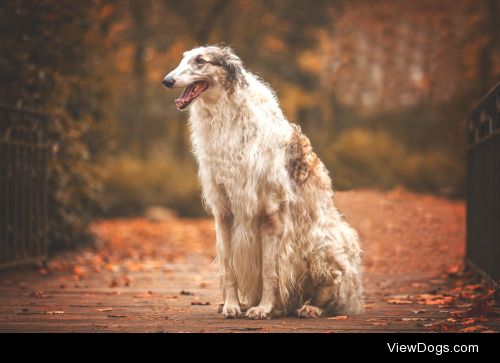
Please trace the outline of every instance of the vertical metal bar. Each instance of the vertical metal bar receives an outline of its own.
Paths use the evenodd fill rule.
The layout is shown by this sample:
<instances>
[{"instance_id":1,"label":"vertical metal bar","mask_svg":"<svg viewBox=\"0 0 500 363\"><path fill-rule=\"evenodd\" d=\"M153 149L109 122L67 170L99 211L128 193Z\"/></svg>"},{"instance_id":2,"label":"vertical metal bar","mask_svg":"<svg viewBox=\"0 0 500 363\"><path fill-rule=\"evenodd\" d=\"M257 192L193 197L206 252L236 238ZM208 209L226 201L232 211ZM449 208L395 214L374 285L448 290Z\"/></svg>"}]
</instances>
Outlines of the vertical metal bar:
<instances>
[{"instance_id":1,"label":"vertical metal bar","mask_svg":"<svg viewBox=\"0 0 500 363\"><path fill-rule=\"evenodd\" d=\"M40 211L39 206L39 186L40 182L39 177L39 170L40 166L39 159L39 151L40 147L39 134L39 130L36 130L36 134L32 157L32 195L33 203L32 207L33 213L32 215L33 219L32 221L33 225L32 232L33 230L33 243L36 243L36 254L40 256L42 252L41 243L41 235L39 229L39 215Z\"/></svg>"},{"instance_id":2,"label":"vertical metal bar","mask_svg":"<svg viewBox=\"0 0 500 363\"><path fill-rule=\"evenodd\" d=\"M27 260L29 256L28 242L26 236L27 227L26 218L27 214L26 205L26 181L27 177L26 172L26 148L25 144L27 137L27 132L23 130L23 143L19 147L19 165L20 170L19 175L20 188L19 199L19 234L20 244L19 244L21 255L21 260Z\"/></svg>"},{"instance_id":3,"label":"vertical metal bar","mask_svg":"<svg viewBox=\"0 0 500 363\"><path fill-rule=\"evenodd\" d=\"M5 256L6 250L6 238L7 232L5 216L6 211L5 206L6 190L5 192L6 182L6 171L7 167L6 152L5 144L2 137L2 134L0 134L0 264L2 264ZM1 127L0 131L2 131Z\"/></svg>"},{"instance_id":4,"label":"vertical metal bar","mask_svg":"<svg viewBox=\"0 0 500 363\"><path fill-rule=\"evenodd\" d=\"M7 168L6 173L7 173L6 177L5 194L4 204L5 216L4 215L6 230L5 251L4 262L7 262L11 257L12 233L11 234L12 222L12 208L11 204L12 196L11 190L12 182L12 178L13 160L11 156L12 154L12 146L7 143L5 145L6 152Z\"/></svg>"},{"instance_id":5,"label":"vertical metal bar","mask_svg":"<svg viewBox=\"0 0 500 363\"><path fill-rule=\"evenodd\" d=\"M44 256L46 256L48 252L48 244L49 222L49 198L48 200L49 192L48 167L49 163L49 147L47 143L43 149L43 163L44 167L42 169L42 183L43 187L42 194L42 204L43 236L42 240L43 242Z\"/></svg>"},{"instance_id":6,"label":"vertical metal bar","mask_svg":"<svg viewBox=\"0 0 500 363\"><path fill-rule=\"evenodd\" d=\"M33 236L33 161L32 163L35 146L35 140L33 136L36 124L34 123L31 128L29 139L29 145L27 145L27 156L26 160L27 170L27 185L26 196L27 194L26 202L27 214L26 212L27 220L27 238L29 249L29 256L37 256L36 242Z\"/></svg>"}]
</instances>

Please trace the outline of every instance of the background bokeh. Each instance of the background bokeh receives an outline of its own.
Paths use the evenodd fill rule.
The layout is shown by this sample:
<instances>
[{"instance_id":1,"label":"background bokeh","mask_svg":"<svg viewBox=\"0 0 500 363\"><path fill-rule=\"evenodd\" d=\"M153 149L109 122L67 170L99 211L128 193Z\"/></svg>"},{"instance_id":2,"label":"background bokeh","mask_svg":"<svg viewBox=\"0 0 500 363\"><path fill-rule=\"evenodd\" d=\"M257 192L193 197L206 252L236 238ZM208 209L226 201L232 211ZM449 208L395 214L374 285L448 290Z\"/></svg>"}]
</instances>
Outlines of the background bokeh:
<instances>
[{"instance_id":1,"label":"background bokeh","mask_svg":"<svg viewBox=\"0 0 500 363\"><path fill-rule=\"evenodd\" d=\"M59 223L73 226L83 223L81 216L138 215L151 205L166 206L183 215L202 216L195 162L191 154L185 113L178 112L173 101L179 94L161 88L161 80L179 61L184 50L203 44L224 44L232 46L248 68L262 77L276 90L286 115L290 121L300 124L332 174L335 189L406 187L411 190L458 198L464 195L465 155L465 116L470 108L500 77L499 0L346 1L212 0L157 1L109 0L77 2L50 0L9 0L0 4L0 102L46 111L53 116L50 129L55 144L51 183L56 192L53 202L59 206Z\"/></svg>"}]
</instances>

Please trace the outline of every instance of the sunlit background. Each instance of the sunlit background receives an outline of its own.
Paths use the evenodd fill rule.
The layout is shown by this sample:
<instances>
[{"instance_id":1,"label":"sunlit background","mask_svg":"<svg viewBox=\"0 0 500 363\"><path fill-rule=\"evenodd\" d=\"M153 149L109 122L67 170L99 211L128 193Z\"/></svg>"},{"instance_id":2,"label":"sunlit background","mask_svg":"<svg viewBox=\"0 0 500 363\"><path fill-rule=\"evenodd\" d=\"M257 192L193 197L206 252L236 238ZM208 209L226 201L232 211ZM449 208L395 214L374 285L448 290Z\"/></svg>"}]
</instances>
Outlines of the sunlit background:
<instances>
[{"instance_id":1,"label":"sunlit background","mask_svg":"<svg viewBox=\"0 0 500 363\"><path fill-rule=\"evenodd\" d=\"M159 1L108 0L80 2L10 0L0 4L0 100L5 103L42 110L55 116L49 130L54 141L51 184L57 192L51 201L58 207L58 224L74 231L95 216L139 215L152 204L167 207L182 215L203 216L194 160L191 154L185 113L178 112L173 101L179 94L161 87L161 80L179 61L184 50L207 43L230 45L243 60L246 67L264 78L276 91L288 120L301 125L332 174L335 189L377 188L386 189L397 187L453 198L464 197L465 117L469 109L498 79L500 74L499 19L499 2L494 0L348 1L209 0ZM63 228L57 228L60 240L72 238Z\"/></svg>"}]
</instances>

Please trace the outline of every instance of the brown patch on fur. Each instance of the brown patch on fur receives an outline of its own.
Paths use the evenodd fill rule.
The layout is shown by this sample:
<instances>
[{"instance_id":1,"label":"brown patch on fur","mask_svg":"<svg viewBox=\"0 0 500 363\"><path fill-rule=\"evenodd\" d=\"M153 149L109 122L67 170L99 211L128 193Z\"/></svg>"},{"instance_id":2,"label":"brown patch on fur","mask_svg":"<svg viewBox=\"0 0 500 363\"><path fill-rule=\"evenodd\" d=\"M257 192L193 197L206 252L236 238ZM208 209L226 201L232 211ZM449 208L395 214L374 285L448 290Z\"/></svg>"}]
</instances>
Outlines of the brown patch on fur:
<instances>
[{"instance_id":1,"label":"brown patch on fur","mask_svg":"<svg viewBox=\"0 0 500 363\"><path fill-rule=\"evenodd\" d=\"M288 163L287 165L290 176L297 184L302 184L307 181L311 174L313 174L320 161L316 154L313 152L311 144L308 138L302 132L299 126L293 124L294 131L288 147Z\"/></svg>"},{"instance_id":2,"label":"brown patch on fur","mask_svg":"<svg viewBox=\"0 0 500 363\"><path fill-rule=\"evenodd\" d=\"M262 229L268 232L271 232L275 230L277 226L277 219L276 221L277 216L274 214L269 214L265 212L263 212L260 217L260 220Z\"/></svg>"}]
</instances>

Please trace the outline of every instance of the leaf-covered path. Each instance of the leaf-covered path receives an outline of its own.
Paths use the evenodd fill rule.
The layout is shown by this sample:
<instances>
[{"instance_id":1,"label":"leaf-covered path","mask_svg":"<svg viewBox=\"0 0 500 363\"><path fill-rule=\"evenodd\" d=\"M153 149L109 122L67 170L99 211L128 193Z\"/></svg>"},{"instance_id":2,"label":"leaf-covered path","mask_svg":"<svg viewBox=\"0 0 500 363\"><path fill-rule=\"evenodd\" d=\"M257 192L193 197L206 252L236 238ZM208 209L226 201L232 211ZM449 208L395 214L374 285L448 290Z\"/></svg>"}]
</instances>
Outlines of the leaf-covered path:
<instances>
[{"instance_id":1,"label":"leaf-covered path","mask_svg":"<svg viewBox=\"0 0 500 363\"><path fill-rule=\"evenodd\" d=\"M92 226L99 239L95 247L60 255L50 261L47 267L36 270L11 271L0 275L0 332L16 331L139 332L345 332L385 331L408 332L421 331L492 332L500 330L499 308L495 303L495 293L479 284L475 277L462 271L462 262L465 248L464 203L397 190L387 193L372 191L338 192L335 201L350 223L359 230L363 245L366 294L366 313L353 317L340 316L306 320L290 317L264 321L226 320L217 312L221 297L214 267L211 263L214 256L214 233L212 220L179 219L167 216L160 221L145 219L127 219L99 221Z\"/></svg>"}]
</instances>

